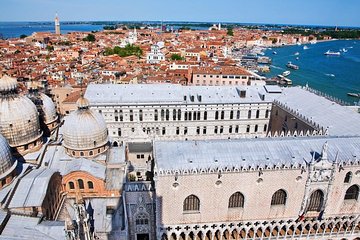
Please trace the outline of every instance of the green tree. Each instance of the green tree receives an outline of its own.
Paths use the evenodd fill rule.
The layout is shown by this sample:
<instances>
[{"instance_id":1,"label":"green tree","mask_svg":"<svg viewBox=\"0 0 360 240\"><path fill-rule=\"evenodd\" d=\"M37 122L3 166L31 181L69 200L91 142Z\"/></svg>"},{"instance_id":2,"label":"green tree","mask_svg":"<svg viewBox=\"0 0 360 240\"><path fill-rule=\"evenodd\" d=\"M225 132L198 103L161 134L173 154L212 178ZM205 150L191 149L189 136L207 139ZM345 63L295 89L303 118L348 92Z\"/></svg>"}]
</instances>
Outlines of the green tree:
<instances>
[{"instance_id":1,"label":"green tree","mask_svg":"<svg viewBox=\"0 0 360 240\"><path fill-rule=\"evenodd\" d=\"M95 42L96 38L95 39L95 35L90 33L91 34L88 34L84 39L83 37L83 41Z\"/></svg>"},{"instance_id":2,"label":"green tree","mask_svg":"<svg viewBox=\"0 0 360 240\"><path fill-rule=\"evenodd\" d=\"M46 48L49 52L54 50L54 47L50 45L49 44Z\"/></svg>"},{"instance_id":3,"label":"green tree","mask_svg":"<svg viewBox=\"0 0 360 240\"><path fill-rule=\"evenodd\" d=\"M227 35L230 36L234 36L233 30L234 29L230 27L230 28L227 29Z\"/></svg>"},{"instance_id":4,"label":"green tree","mask_svg":"<svg viewBox=\"0 0 360 240\"><path fill-rule=\"evenodd\" d=\"M133 55L140 57L143 53L142 49L138 46L131 44L129 44L124 47L126 48L120 48L119 46L115 46L113 49L109 48L106 48L103 54L106 56L116 54L121 57L125 57Z\"/></svg>"},{"instance_id":5,"label":"green tree","mask_svg":"<svg viewBox=\"0 0 360 240\"><path fill-rule=\"evenodd\" d=\"M183 60L183 56L182 58L179 54L172 54L170 58L172 58L170 59L174 61Z\"/></svg>"},{"instance_id":6,"label":"green tree","mask_svg":"<svg viewBox=\"0 0 360 240\"><path fill-rule=\"evenodd\" d=\"M20 39L23 39L27 37L27 35L23 34L21 34L20 37Z\"/></svg>"}]
</instances>

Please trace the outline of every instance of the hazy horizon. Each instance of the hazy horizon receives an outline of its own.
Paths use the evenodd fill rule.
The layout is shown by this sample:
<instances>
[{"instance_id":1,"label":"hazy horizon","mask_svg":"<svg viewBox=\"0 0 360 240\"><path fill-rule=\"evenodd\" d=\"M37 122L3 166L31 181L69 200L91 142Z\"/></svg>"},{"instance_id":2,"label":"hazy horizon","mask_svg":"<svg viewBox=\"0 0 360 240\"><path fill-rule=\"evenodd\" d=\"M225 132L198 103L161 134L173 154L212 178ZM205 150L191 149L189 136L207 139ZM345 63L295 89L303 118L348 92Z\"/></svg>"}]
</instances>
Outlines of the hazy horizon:
<instances>
[{"instance_id":1,"label":"hazy horizon","mask_svg":"<svg viewBox=\"0 0 360 240\"><path fill-rule=\"evenodd\" d=\"M3 11L0 17L0 22L24 22L53 21L57 12L61 21L136 21L140 22L153 21L200 22L211 22L265 24L301 25L328 26L360 27L360 19L357 14L360 8L360 1L356 0L349 0L341 2L336 0L319 0L315 1L305 0L296 0L289 2L285 2L282 0L259 0L255 2L250 0L226 0L222 1L210 0L199 0L195 1L185 0L181 1L167 0L159 0L155 1L143 0L124 1L108 0L102 2L93 0L79 0L75 1L65 0L60 1L52 0L2 0L1 6Z\"/></svg>"}]
</instances>

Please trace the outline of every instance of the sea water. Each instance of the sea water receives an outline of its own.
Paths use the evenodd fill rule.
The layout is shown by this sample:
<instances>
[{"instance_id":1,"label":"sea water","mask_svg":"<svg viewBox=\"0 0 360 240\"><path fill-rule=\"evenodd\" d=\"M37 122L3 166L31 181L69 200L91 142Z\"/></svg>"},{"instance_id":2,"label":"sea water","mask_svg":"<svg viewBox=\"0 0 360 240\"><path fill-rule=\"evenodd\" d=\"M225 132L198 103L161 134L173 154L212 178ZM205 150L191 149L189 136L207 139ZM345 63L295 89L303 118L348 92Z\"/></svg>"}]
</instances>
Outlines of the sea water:
<instances>
[{"instance_id":1,"label":"sea water","mask_svg":"<svg viewBox=\"0 0 360 240\"><path fill-rule=\"evenodd\" d=\"M316 44L306 44L308 49L304 49L304 45L298 45L275 48L266 50L265 55L272 58L271 72L266 74L267 77L273 77L283 73L285 70L290 70L292 74L287 77L292 80L294 85L304 85L308 84L310 87L337 98L350 103L358 102L359 99L347 96L347 93L360 93L360 40L333 40L335 41L320 42ZM286 65L289 61L299 66L299 70L292 70L287 68ZM328 50L341 53L341 56L327 56L323 54ZM275 50L277 54L272 54ZM299 55L295 55L298 51Z\"/></svg>"}]
</instances>

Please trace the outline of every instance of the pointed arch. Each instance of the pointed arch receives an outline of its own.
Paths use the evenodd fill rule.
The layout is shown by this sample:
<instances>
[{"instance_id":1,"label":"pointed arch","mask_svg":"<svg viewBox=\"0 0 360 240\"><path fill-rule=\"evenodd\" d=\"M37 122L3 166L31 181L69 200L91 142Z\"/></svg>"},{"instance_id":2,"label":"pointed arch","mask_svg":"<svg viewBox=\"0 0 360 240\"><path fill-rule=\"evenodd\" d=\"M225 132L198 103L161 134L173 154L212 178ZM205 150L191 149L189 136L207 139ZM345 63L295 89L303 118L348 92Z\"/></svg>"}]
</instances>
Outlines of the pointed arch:
<instances>
[{"instance_id":1,"label":"pointed arch","mask_svg":"<svg viewBox=\"0 0 360 240\"><path fill-rule=\"evenodd\" d=\"M347 200L357 200L359 195L359 187L357 185L353 185L349 187L346 192L345 195L344 199Z\"/></svg>"},{"instance_id":2,"label":"pointed arch","mask_svg":"<svg viewBox=\"0 0 360 240\"><path fill-rule=\"evenodd\" d=\"M323 204L324 198L324 192L319 189L318 189L311 194L307 208L307 211L313 211L320 212Z\"/></svg>"},{"instance_id":3,"label":"pointed arch","mask_svg":"<svg viewBox=\"0 0 360 240\"><path fill-rule=\"evenodd\" d=\"M183 211L199 211L200 209L200 201L198 197L194 195L189 195L189 196L185 198L183 205Z\"/></svg>"},{"instance_id":4,"label":"pointed arch","mask_svg":"<svg viewBox=\"0 0 360 240\"><path fill-rule=\"evenodd\" d=\"M272 205L285 205L286 203L287 195L285 191L286 190L280 189L274 193L272 197L271 204Z\"/></svg>"},{"instance_id":5,"label":"pointed arch","mask_svg":"<svg viewBox=\"0 0 360 240\"><path fill-rule=\"evenodd\" d=\"M228 208L243 208L244 206L244 195L240 192L236 192L230 196L229 201Z\"/></svg>"}]
</instances>

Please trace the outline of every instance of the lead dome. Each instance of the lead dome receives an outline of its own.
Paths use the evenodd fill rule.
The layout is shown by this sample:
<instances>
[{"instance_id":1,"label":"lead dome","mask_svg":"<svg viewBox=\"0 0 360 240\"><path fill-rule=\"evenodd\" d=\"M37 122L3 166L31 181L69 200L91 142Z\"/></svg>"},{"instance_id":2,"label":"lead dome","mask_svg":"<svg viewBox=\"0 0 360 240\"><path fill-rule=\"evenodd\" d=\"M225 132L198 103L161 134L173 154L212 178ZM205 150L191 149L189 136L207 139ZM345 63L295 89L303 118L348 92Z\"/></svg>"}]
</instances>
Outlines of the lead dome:
<instances>
[{"instance_id":1,"label":"lead dome","mask_svg":"<svg viewBox=\"0 0 360 240\"><path fill-rule=\"evenodd\" d=\"M10 148L5 138L0 134L0 189L5 185L9 183L15 175L15 170L17 163L16 161L13 161Z\"/></svg>"},{"instance_id":2,"label":"lead dome","mask_svg":"<svg viewBox=\"0 0 360 240\"><path fill-rule=\"evenodd\" d=\"M15 78L4 75L0 80L0 111L1 115L0 122L0 132L7 140L10 146L16 149L19 154L25 154L32 151L37 150L41 147L42 144L41 139L42 133L40 129L37 108L30 99L17 93L17 82Z\"/></svg>"},{"instance_id":3,"label":"lead dome","mask_svg":"<svg viewBox=\"0 0 360 240\"><path fill-rule=\"evenodd\" d=\"M75 157L92 157L102 153L107 150L108 137L108 133L106 124L101 114L89 108L89 101L81 96L77 102L78 109L70 114L66 119L64 125L63 130L64 146L68 154Z\"/></svg>"}]
</instances>

